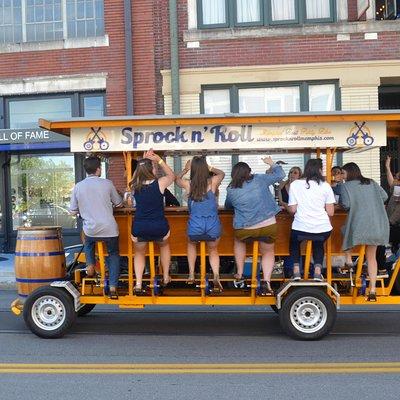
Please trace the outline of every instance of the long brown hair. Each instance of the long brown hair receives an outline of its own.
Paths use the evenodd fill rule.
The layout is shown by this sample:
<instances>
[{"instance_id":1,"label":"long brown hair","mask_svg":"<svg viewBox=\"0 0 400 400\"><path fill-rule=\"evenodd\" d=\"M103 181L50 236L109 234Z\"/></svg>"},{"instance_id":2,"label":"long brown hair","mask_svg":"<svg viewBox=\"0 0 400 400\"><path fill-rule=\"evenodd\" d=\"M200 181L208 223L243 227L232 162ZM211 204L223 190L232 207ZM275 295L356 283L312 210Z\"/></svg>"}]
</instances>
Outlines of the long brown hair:
<instances>
[{"instance_id":1,"label":"long brown hair","mask_svg":"<svg viewBox=\"0 0 400 400\"><path fill-rule=\"evenodd\" d=\"M150 180L156 179L153 170L153 165L151 160L145 158L138 161L136 169L129 184L131 190L138 192L145 186L144 182Z\"/></svg>"},{"instance_id":2,"label":"long brown hair","mask_svg":"<svg viewBox=\"0 0 400 400\"><path fill-rule=\"evenodd\" d=\"M194 156L191 162L190 181L190 189L189 198L195 201L202 201L207 192L207 189L210 177L210 174L206 160L206 158L202 156Z\"/></svg>"},{"instance_id":3,"label":"long brown hair","mask_svg":"<svg viewBox=\"0 0 400 400\"><path fill-rule=\"evenodd\" d=\"M233 168L231 172L231 176L232 180L229 185L229 187L234 188L242 188L244 182L253 179L253 175L251 173L251 169L249 165L247 163L243 162L238 162Z\"/></svg>"},{"instance_id":4,"label":"long brown hair","mask_svg":"<svg viewBox=\"0 0 400 400\"><path fill-rule=\"evenodd\" d=\"M370 179L363 176L359 167L356 163L352 162L346 164L341 168L347 172L346 181L348 181L359 180L362 185L366 184L370 184L371 180Z\"/></svg>"}]
</instances>

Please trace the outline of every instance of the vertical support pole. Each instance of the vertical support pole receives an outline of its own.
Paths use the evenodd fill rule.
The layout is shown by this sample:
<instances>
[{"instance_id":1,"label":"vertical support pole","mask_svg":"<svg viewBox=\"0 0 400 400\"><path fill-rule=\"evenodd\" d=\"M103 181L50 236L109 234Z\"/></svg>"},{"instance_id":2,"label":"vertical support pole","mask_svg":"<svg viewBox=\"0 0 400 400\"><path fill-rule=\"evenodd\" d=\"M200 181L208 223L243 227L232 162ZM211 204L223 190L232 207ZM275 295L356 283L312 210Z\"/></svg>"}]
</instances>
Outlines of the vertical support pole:
<instances>
[{"instance_id":1,"label":"vertical support pole","mask_svg":"<svg viewBox=\"0 0 400 400\"><path fill-rule=\"evenodd\" d=\"M129 296L133 296L134 280L134 276L133 253L133 243L131 239L131 235L129 234L131 231L133 217L132 212L129 212L126 219L127 221L127 228L128 236L127 234L128 246L128 292ZM130 190L129 185L132 175L132 153L127 151L124 155L125 162L126 180L126 190Z\"/></svg>"},{"instance_id":2,"label":"vertical support pole","mask_svg":"<svg viewBox=\"0 0 400 400\"><path fill-rule=\"evenodd\" d=\"M100 267L100 271L101 277L100 279L101 283L101 287L104 288L105 286L105 263L104 246L103 242L97 242L97 247L99 259Z\"/></svg>"},{"instance_id":3,"label":"vertical support pole","mask_svg":"<svg viewBox=\"0 0 400 400\"><path fill-rule=\"evenodd\" d=\"M205 241L201 241L200 244L200 282L201 294L203 301L204 303L205 301L205 290L206 270L206 245Z\"/></svg>"},{"instance_id":4,"label":"vertical support pole","mask_svg":"<svg viewBox=\"0 0 400 400\"><path fill-rule=\"evenodd\" d=\"M358 289L360 286L360 277L362 272L362 268L365 256L365 252L366 246L362 245L360 248L358 260L357 265L355 280L355 285L353 289L353 298L356 298L358 294Z\"/></svg>"},{"instance_id":5,"label":"vertical support pole","mask_svg":"<svg viewBox=\"0 0 400 400\"><path fill-rule=\"evenodd\" d=\"M148 244L149 250L149 254L150 274L150 286L152 289L152 296L155 296L154 279L156 274L155 267L155 260L154 243L155 242L151 241Z\"/></svg>"},{"instance_id":6,"label":"vertical support pole","mask_svg":"<svg viewBox=\"0 0 400 400\"><path fill-rule=\"evenodd\" d=\"M331 183L332 179L331 170L333 166L333 160L336 150L336 148L330 149L332 148L327 148L326 151L326 179L329 184Z\"/></svg>"},{"instance_id":7,"label":"vertical support pole","mask_svg":"<svg viewBox=\"0 0 400 400\"><path fill-rule=\"evenodd\" d=\"M329 237L326 242L326 256L327 276L327 280L328 284L331 284L332 278L332 246L331 237Z\"/></svg>"},{"instance_id":8,"label":"vertical support pole","mask_svg":"<svg viewBox=\"0 0 400 400\"><path fill-rule=\"evenodd\" d=\"M307 240L306 245L305 263L304 268L304 280L307 280L309 276L309 274L311 259L312 246L312 242L311 240Z\"/></svg>"},{"instance_id":9,"label":"vertical support pole","mask_svg":"<svg viewBox=\"0 0 400 400\"><path fill-rule=\"evenodd\" d=\"M252 263L252 268L251 289L251 296L252 302L254 305L256 298L257 281L258 265L259 241L255 241L253 242Z\"/></svg>"}]
</instances>

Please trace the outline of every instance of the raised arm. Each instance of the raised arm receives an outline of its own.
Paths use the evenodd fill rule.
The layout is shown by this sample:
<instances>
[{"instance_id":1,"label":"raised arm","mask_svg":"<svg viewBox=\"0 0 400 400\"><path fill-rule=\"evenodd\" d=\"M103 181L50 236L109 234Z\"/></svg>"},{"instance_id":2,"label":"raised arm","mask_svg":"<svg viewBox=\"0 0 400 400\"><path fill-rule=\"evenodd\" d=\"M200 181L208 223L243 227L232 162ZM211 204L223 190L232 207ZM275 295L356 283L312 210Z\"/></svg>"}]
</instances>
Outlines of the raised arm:
<instances>
[{"instance_id":1,"label":"raised arm","mask_svg":"<svg viewBox=\"0 0 400 400\"><path fill-rule=\"evenodd\" d=\"M387 156L385 163L386 175L389 186L392 187L394 186L395 180L392 173L390 169L391 157L389 156Z\"/></svg>"},{"instance_id":2,"label":"raised arm","mask_svg":"<svg viewBox=\"0 0 400 400\"><path fill-rule=\"evenodd\" d=\"M159 185L162 192L169 186L173 183L175 179L175 175L171 168L166 164L164 160L151 149L149 151L145 153L145 158L147 158L158 164L161 168L165 175L165 176L162 177L158 179Z\"/></svg>"},{"instance_id":3,"label":"raised arm","mask_svg":"<svg viewBox=\"0 0 400 400\"><path fill-rule=\"evenodd\" d=\"M177 174L175 178L175 182L178 186L178 187L182 188L188 192L190 191L190 181L186 179L184 179L184 177L190 170L191 164L191 160L188 160L185 165L184 169L178 174Z\"/></svg>"},{"instance_id":4,"label":"raised arm","mask_svg":"<svg viewBox=\"0 0 400 400\"><path fill-rule=\"evenodd\" d=\"M280 165L275 164L271 157L269 156L262 159L264 163L270 166L270 169L265 173L267 174L261 174L261 175L267 186L273 185L275 183L282 181L286 174L285 173Z\"/></svg>"},{"instance_id":5,"label":"raised arm","mask_svg":"<svg viewBox=\"0 0 400 400\"><path fill-rule=\"evenodd\" d=\"M211 190L215 193L225 176L225 173L221 170L211 166L209 166L209 171L213 173L214 174L211 179Z\"/></svg>"}]
</instances>

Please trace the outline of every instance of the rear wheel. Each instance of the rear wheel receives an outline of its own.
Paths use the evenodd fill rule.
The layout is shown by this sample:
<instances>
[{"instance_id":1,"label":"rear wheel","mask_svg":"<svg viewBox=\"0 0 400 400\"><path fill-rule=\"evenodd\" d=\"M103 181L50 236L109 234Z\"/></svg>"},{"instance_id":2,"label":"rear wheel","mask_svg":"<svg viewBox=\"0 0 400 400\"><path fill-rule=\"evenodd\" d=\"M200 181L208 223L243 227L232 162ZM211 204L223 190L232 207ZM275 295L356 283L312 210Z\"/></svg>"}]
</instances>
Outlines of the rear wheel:
<instances>
[{"instance_id":1,"label":"rear wheel","mask_svg":"<svg viewBox=\"0 0 400 400\"><path fill-rule=\"evenodd\" d=\"M58 338L63 336L76 319L76 314L72 297L63 288L50 287L40 287L29 295L24 304L23 314L25 322L30 330L39 337L44 338Z\"/></svg>"},{"instance_id":2,"label":"rear wheel","mask_svg":"<svg viewBox=\"0 0 400 400\"><path fill-rule=\"evenodd\" d=\"M322 290L318 288L305 287L296 289L291 292L284 298L283 305L279 313L280 321L282 327L285 332L294 339L303 340L317 340L328 334L333 328L336 318L336 306L330 297Z\"/></svg>"}]
</instances>

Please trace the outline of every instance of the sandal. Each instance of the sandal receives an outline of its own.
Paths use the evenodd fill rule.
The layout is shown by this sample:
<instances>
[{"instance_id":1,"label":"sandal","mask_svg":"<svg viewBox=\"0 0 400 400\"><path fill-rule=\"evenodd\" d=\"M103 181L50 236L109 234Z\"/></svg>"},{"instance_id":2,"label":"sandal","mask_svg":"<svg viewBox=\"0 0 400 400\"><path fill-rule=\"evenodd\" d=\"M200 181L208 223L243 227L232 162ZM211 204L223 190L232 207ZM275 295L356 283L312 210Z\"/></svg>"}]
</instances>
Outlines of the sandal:
<instances>
[{"instance_id":1,"label":"sandal","mask_svg":"<svg viewBox=\"0 0 400 400\"><path fill-rule=\"evenodd\" d=\"M169 275L167 280L163 280L162 285L163 288L166 288L172 281L172 279Z\"/></svg>"},{"instance_id":2,"label":"sandal","mask_svg":"<svg viewBox=\"0 0 400 400\"><path fill-rule=\"evenodd\" d=\"M220 275L215 275L213 281L213 292L219 292L219 293L223 291L223 287L220 281L219 276Z\"/></svg>"},{"instance_id":3,"label":"sandal","mask_svg":"<svg viewBox=\"0 0 400 400\"><path fill-rule=\"evenodd\" d=\"M377 300L376 293L374 292L369 292L369 293L366 300L370 302L376 302Z\"/></svg>"},{"instance_id":4,"label":"sandal","mask_svg":"<svg viewBox=\"0 0 400 400\"><path fill-rule=\"evenodd\" d=\"M109 293L108 295L109 299L116 300L118 299L118 294L116 288L112 288L110 287Z\"/></svg>"},{"instance_id":5,"label":"sandal","mask_svg":"<svg viewBox=\"0 0 400 400\"><path fill-rule=\"evenodd\" d=\"M134 288L134 294L137 296L142 296L146 294L146 292L142 287L136 286Z\"/></svg>"},{"instance_id":6,"label":"sandal","mask_svg":"<svg viewBox=\"0 0 400 400\"><path fill-rule=\"evenodd\" d=\"M261 281L260 286L261 296L273 296L274 294L274 292L271 287L270 281Z\"/></svg>"},{"instance_id":7,"label":"sandal","mask_svg":"<svg viewBox=\"0 0 400 400\"><path fill-rule=\"evenodd\" d=\"M84 269L87 278L92 278L96 276L96 271L94 266L89 266Z\"/></svg>"},{"instance_id":8,"label":"sandal","mask_svg":"<svg viewBox=\"0 0 400 400\"><path fill-rule=\"evenodd\" d=\"M186 281L186 284L190 285L194 285L195 283L195 277L190 275L189 276Z\"/></svg>"}]
</instances>

